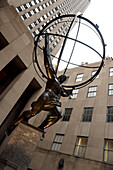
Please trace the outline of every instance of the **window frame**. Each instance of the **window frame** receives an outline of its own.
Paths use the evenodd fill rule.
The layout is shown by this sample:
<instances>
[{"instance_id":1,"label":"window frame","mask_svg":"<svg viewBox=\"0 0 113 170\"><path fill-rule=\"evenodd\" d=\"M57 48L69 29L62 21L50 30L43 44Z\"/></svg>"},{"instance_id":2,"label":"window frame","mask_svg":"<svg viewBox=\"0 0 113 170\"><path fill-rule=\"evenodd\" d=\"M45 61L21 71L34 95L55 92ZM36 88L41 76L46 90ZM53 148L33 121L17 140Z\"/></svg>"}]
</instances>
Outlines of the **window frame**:
<instances>
[{"instance_id":1,"label":"window frame","mask_svg":"<svg viewBox=\"0 0 113 170\"><path fill-rule=\"evenodd\" d=\"M113 83L108 85L108 95L111 96L113 95L113 88L110 88L110 85L112 85L113 87ZM110 95L110 90L112 93Z\"/></svg>"},{"instance_id":2,"label":"window frame","mask_svg":"<svg viewBox=\"0 0 113 170\"><path fill-rule=\"evenodd\" d=\"M113 112L109 114L108 113L111 111L109 109L112 108L113 111L113 106L109 106L107 107L106 121L107 123L112 123L113 122ZM110 120L110 121L107 121ZM110 118L109 117L110 117ZM112 120L112 121L111 121Z\"/></svg>"},{"instance_id":3,"label":"window frame","mask_svg":"<svg viewBox=\"0 0 113 170\"><path fill-rule=\"evenodd\" d=\"M62 122L69 122L72 112L73 108L65 108L62 119Z\"/></svg>"},{"instance_id":4,"label":"window frame","mask_svg":"<svg viewBox=\"0 0 113 170\"><path fill-rule=\"evenodd\" d=\"M76 99L79 91L79 89L73 89L72 93L73 94L69 96L69 99Z\"/></svg>"},{"instance_id":5,"label":"window frame","mask_svg":"<svg viewBox=\"0 0 113 170\"><path fill-rule=\"evenodd\" d=\"M87 98L92 98L92 97L96 97L96 93L97 93L97 86L90 86L90 87L88 87ZM93 90L93 91L91 90L91 91L89 91L90 88L96 88L96 90L95 91ZM90 96L88 94L94 94ZM95 95L94 95L95 94Z\"/></svg>"},{"instance_id":6,"label":"window frame","mask_svg":"<svg viewBox=\"0 0 113 170\"><path fill-rule=\"evenodd\" d=\"M105 146L106 148L106 140L108 142L112 141L113 143L113 139L104 139L104 143L103 154L103 162L110 164L112 164L113 166L113 162L105 161L106 154L105 151L108 151L107 155L107 159L109 156L109 154L108 156L109 152L113 152L113 149L108 149L110 148L106 149ZM108 144L109 146L109 143Z\"/></svg>"},{"instance_id":7,"label":"window frame","mask_svg":"<svg viewBox=\"0 0 113 170\"><path fill-rule=\"evenodd\" d=\"M113 67L110 67L109 69L109 76L112 77L113 76L113 72L112 69L113 71ZM111 68L112 70L110 71ZM110 74L111 74L111 75L110 76Z\"/></svg>"},{"instance_id":8,"label":"window frame","mask_svg":"<svg viewBox=\"0 0 113 170\"><path fill-rule=\"evenodd\" d=\"M93 72L92 70L91 76L93 76L97 71L98 70L94 70ZM99 74L95 77L98 78L99 78Z\"/></svg>"},{"instance_id":9,"label":"window frame","mask_svg":"<svg viewBox=\"0 0 113 170\"><path fill-rule=\"evenodd\" d=\"M79 82L82 81L83 77L84 74L82 73L77 74L76 79L75 79L75 82ZM80 75L81 75L81 76ZM79 76L80 76L80 77Z\"/></svg>"},{"instance_id":10,"label":"window frame","mask_svg":"<svg viewBox=\"0 0 113 170\"><path fill-rule=\"evenodd\" d=\"M83 145L79 145L79 141L77 145L77 140L80 138L81 139L85 138L83 139L87 139L87 142L88 144L88 137L84 136L77 136L74 149L73 155L77 157L84 158L85 158L86 151L87 147L87 144L85 146L82 144ZM82 148L82 149L85 148L85 152L82 156L78 154L77 155L75 154L76 150L77 146L78 147L77 151L78 150L77 152L79 152L79 149Z\"/></svg>"},{"instance_id":11,"label":"window frame","mask_svg":"<svg viewBox=\"0 0 113 170\"><path fill-rule=\"evenodd\" d=\"M49 149L56 152L59 152L60 151L61 146L63 142L63 138L64 138L65 134L56 133L53 142L52 142L51 149ZM57 149L54 148L57 146ZM54 143L56 146L54 146ZM59 138L60 136L61 138ZM57 139L58 137L59 139ZM57 140L59 140L58 142ZM60 139L60 140L59 139Z\"/></svg>"},{"instance_id":12,"label":"window frame","mask_svg":"<svg viewBox=\"0 0 113 170\"><path fill-rule=\"evenodd\" d=\"M92 118L93 112L93 107L84 107L84 110L82 116L82 122L91 122ZM92 111L89 115L88 113L89 109L92 110Z\"/></svg>"}]
</instances>

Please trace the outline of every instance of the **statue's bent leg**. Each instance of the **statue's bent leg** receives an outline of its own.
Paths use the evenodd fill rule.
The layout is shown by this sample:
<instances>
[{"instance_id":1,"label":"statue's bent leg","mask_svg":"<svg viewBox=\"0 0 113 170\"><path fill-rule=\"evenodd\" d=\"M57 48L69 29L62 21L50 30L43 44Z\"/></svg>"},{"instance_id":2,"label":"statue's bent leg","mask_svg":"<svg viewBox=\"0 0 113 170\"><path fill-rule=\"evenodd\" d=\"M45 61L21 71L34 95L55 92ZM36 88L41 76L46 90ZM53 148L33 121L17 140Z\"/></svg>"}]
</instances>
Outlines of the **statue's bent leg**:
<instances>
[{"instance_id":1,"label":"statue's bent leg","mask_svg":"<svg viewBox=\"0 0 113 170\"><path fill-rule=\"evenodd\" d=\"M57 107L52 108L50 111L50 112L47 116L47 117L38 128L40 128L41 130L45 130L44 129L49 127L50 126L54 124L60 119L62 118L61 113L61 107L55 106Z\"/></svg>"},{"instance_id":2,"label":"statue's bent leg","mask_svg":"<svg viewBox=\"0 0 113 170\"><path fill-rule=\"evenodd\" d=\"M26 121L27 123L29 119L39 113L43 108L44 103L41 103L42 100L37 100L37 103L36 101L34 105L33 103L32 109L27 111L25 111L15 120L11 123L11 125L7 128L6 133L8 135L12 134L11 133L15 128L21 121Z\"/></svg>"},{"instance_id":3,"label":"statue's bent leg","mask_svg":"<svg viewBox=\"0 0 113 170\"><path fill-rule=\"evenodd\" d=\"M21 116L18 117L13 123L14 125L18 125L21 121L26 121L27 122L31 117L35 116L35 113L34 113L30 110L26 111L24 111Z\"/></svg>"},{"instance_id":4,"label":"statue's bent leg","mask_svg":"<svg viewBox=\"0 0 113 170\"><path fill-rule=\"evenodd\" d=\"M29 110L28 111L24 111L21 116L19 116L16 120L12 122L10 126L7 128L6 133L8 135L12 134L11 133L21 121L26 121L30 118L31 118L33 113Z\"/></svg>"}]
</instances>

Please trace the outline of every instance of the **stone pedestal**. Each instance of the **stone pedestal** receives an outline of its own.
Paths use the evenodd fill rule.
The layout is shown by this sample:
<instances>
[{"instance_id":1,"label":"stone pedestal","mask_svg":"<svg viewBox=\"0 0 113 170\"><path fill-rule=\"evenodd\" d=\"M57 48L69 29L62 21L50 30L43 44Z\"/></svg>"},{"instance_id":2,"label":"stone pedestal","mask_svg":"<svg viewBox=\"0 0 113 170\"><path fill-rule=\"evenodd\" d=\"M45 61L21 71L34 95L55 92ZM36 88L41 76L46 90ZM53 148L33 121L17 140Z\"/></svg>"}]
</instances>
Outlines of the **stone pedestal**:
<instances>
[{"instance_id":1,"label":"stone pedestal","mask_svg":"<svg viewBox=\"0 0 113 170\"><path fill-rule=\"evenodd\" d=\"M14 131L9 140L1 155L1 158L5 159L9 161L10 161L15 164L19 167L23 169L27 169L28 168L32 158L34 152L39 142L42 135L42 132L38 131L36 127L35 129L33 126L26 123L20 123Z\"/></svg>"}]
</instances>

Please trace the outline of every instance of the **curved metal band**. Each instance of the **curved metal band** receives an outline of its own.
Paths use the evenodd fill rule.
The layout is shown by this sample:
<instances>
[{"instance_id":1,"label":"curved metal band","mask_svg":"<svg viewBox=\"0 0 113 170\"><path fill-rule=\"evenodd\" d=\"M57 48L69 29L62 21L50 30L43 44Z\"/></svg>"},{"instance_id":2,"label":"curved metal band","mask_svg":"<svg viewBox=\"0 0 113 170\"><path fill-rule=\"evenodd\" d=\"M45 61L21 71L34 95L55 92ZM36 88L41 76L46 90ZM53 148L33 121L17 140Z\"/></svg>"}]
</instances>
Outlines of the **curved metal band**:
<instances>
[{"instance_id":1,"label":"curved metal band","mask_svg":"<svg viewBox=\"0 0 113 170\"><path fill-rule=\"evenodd\" d=\"M102 59L102 60L99 67L98 68L97 72L89 79L85 81L82 83L80 83L76 85L75 84L73 85L63 85L63 87L70 88L81 88L92 82L96 77L99 73L104 63L105 55L105 45L104 40L101 33L96 25L91 22L91 21L86 18L81 16L80 14L79 16L76 16L80 19L83 19L84 20L90 24L95 28L98 33L100 37L103 48L103 53L102 55L97 51L95 49L84 43L75 39L61 35L57 34L49 33L47 34L51 35L59 36L63 37L73 40L82 44L88 47L97 53ZM43 28L38 35L36 35L37 38L34 44L35 57L35 61L39 70L46 79L47 79L49 78L45 75L40 67L37 57L37 49L39 38L42 35L44 35L43 31L44 33L44 31L48 26L49 25L53 22L57 20L62 18L75 17L75 15L71 14L69 15L64 15L57 17L44 26Z\"/></svg>"}]
</instances>

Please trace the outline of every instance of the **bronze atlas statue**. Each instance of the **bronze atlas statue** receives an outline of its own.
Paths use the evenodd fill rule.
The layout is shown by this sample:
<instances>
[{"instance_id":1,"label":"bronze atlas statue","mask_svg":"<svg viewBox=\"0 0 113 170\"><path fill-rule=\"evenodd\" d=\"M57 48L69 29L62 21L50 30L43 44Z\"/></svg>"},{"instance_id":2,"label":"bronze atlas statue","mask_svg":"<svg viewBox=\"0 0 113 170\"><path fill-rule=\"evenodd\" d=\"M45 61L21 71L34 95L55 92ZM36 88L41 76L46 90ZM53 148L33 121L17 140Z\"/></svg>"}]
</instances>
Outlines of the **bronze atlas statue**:
<instances>
[{"instance_id":1,"label":"bronze atlas statue","mask_svg":"<svg viewBox=\"0 0 113 170\"><path fill-rule=\"evenodd\" d=\"M45 25L38 35L35 36L34 50L35 58L33 58L33 63L36 71L36 68L35 63L43 77L47 79L45 89L41 96L36 101L31 104L31 110L24 111L17 119L13 121L11 125L8 128L6 132L7 135L11 135L10 134L13 130L21 121L26 121L27 123L29 119L34 116L41 112L42 110L47 111L49 112L46 118L45 119L38 128L40 131L44 132L44 129L54 124L60 119L62 118L61 111L61 105L60 98L61 96L66 97L67 97L72 94L72 90L76 88L80 88L85 86L93 81L99 73L104 63L105 53L105 46L103 38L99 30L97 25L95 25L89 20L81 16L81 15L77 16L73 14L69 14L71 15L65 15L57 17ZM76 42L80 43L84 45L92 50L100 56L102 60L100 63L100 66L96 67L97 69L96 73L89 79L79 84L78 83L73 85L62 85L62 83L68 78L65 74L70 61L70 58L67 64L67 66L62 75L58 76L57 75L58 66L61 59L61 58L65 45L67 39L73 40L76 44ZM83 20L87 22L94 27L94 28L97 32L99 37L100 37L103 49L103 53L102 55L97 51L88 45L82 42L77 40L77 35L75 39L71 38L68 36L73 24L76 20L76 19L79 20L78 28L78 32L76 33L78 34L79 30L80 26L80 21ZM58 60L57 64L56 69L53 68L51 56L56 57L50 54L49 41L49 37L50 35L63 37L62 38L64 39L63 43ZM55 25L56 21L60 22L64 22L63 20L68 18L67 22L69 26L67 30L66 35L60 35L56 33L48 33L47 29L48 30L51 26L51 25ZM44 57L44 65L46 72L46 76L40 67L37 57L37 47L41 49L43 51ZM38 43L41 35L45 37L44 45L43 49L40 45L39 47ZM77 65L77 66L82 67L91 68L95 68L93 67L89 67ZM74 43L73 50L75 46L75 44ZM72 54L72 52L70 57L71 59Z\"/></svg>"}]
</instances>

